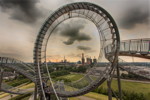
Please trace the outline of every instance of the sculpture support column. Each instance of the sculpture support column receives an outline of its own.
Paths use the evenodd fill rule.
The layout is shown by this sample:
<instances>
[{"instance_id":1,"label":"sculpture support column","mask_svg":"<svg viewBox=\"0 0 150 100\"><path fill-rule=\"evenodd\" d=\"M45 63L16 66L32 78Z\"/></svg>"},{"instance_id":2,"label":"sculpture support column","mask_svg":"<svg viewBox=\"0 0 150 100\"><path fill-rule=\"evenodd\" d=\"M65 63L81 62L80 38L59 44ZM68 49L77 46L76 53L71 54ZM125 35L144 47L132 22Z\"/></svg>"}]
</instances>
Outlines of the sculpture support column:
<instances>
[{"instance_id":1,"label":"sculpture support column","mask_svg":"<svg viewBox=\"0 0 150 100\"><path fill-rule=\"evenodd\" d=\"M111 79L108 79L107 81L108 93L108 100L112 100L112 96L111 85Z\"/></svg>"},{"instance_id":2,"label":"sculpture support column","mask_svg":"<svg viewBox=\"0 0 150 100\"><path fill-rule=\"evenodd\" d=\"M120 74L119 64L117 60L117 78L118 84L118 88L119 92L118 90L119 94L119 99L122 100L122 92L121 87Z\"/></svg>"},{"instance_id":3,"label":"sculpture support column","mask_svg":"<svg viewBox=\"0 0 150 100\"><path fill-rule=\"evenodd\" d=\"M34 100L37 100L37 85L35 83L35 87L34 96Z\"/></svg>"}]
</instances>

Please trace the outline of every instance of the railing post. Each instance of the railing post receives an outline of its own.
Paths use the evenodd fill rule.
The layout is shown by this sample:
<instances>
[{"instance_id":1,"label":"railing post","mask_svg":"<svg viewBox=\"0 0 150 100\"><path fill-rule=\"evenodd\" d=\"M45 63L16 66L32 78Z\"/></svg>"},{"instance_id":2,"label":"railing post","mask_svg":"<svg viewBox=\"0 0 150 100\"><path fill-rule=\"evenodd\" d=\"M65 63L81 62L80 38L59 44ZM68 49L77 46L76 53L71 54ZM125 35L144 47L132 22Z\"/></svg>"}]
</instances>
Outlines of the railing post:
<instances>
[{"instance_id":1,"label":"railing post","mask_svg":"<svg viewBox=\"0 0 150 100\"><path fill-rule=\"evenodd\" d=\"M148 43L149 45L149 46L148 50L149 48L148 53L149 55L150 51L150 39Z\"/></svg>"},{"instance_id":2,"label":"railing post","mask_svg":"<svg viewBox=\"0 0 150 100\"><path fill-rule=\"evenodd\" d=\"M148 45L149 43L149 48L148 53L150 53L150 39L149 41Z\"/></svg>"},{"instance_id":3,"label":"railing post","mask_svg":"<svg viewBox=\"0 0 150 100\"><path fill-rule=\"evenodd\" d=\"M140 48L140 52L141 54L142 44L142 40L141 38Z\"/></svg>"},{"instance_id":4,"label":"railing post","mask_svg":"<svg viewBox=\"0 0 150 100\"><path fill-rule=\"evenodd\" d=\"M6 60L6 65L8 62L8 58L4 59Z\"/></svg>"},{"instance_id":5,"label":"railing post","mask_svg":"<svg viewBox=\"0 0 150 100\"><path fill-rule=\"evenodd\" d=\"M139 45L139 41L137 41L137 54L139 50L138 51Z\"/></svg>"},{"instance_id":6,"label":"railing post","mask_svg":"<svg viewBox=\"0 0 150 100\"><path fill-rule=\"evenodd\" d=\"M124 43L124 52L125 50L125 41Z\"/></svg>"},{"instance_id":7,"label":"railing post","mask_svg":"<svg viewBox=\"0 0 150 100\"><path fill-rule=\"evenodd\" d=\"M130 52L131 40L129 42L129 52Z\"/></svg>"}]
</instances>

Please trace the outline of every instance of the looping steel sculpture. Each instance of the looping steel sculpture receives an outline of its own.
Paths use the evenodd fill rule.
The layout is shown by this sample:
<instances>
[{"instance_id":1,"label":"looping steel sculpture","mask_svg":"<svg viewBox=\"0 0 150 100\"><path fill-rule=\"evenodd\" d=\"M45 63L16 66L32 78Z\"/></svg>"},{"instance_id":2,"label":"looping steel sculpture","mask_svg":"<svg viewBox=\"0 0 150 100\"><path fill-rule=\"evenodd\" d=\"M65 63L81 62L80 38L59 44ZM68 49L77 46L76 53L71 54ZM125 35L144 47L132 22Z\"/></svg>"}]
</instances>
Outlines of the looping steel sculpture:
<instances>
[{"instance_id":1,"label":"looping steel sculpture","mask_svg":"<svg viewBox=\"0 0 150 100\"><path fill-rule=\"evenodd\" d=\"M12 69L23 75L34 82L38 88L38 92L42 98L42 99L46 100L45 94L46 92L43 87L43 83L42 82L48 79L53 82L51 82L52 87L53 85L53 90L51 91L52 88L47 88L49 89L51 94L52 94L56 93L58 96L63 97L72 97L82 95L89 92L94 89L100 85L107 79L109 80L114 71L114 68L119 66L122 69L127 71L128 72L141 76L145 78L150 79L150 75L148 74L142 74L137 71L136 72L133 68L134 65L130 66L126 66L122 64L123 60L118 58L119 55L124 56L132 56L150 59L150 39L142 39L128 40L120 42L119 32L117 26L115 22L109 13L104 9L95 4L84 2L80 2L76 3L68 4L62 7L57 10L52 14L50 16L45 22L41 28L38 35L35 43L34 52L34 62L35 72L32 66L31 66L18 60L11 58L4 57L0 57L0 67L4 67ZM104 51L106 59L110 60L110 64L106 68L95 80L91 79L90 74L94 74L94 66L90 70L84 77L79 80L66 84L68 86L72 87L72 88L79 84L80 84L84 81L87 81L88 83L87 85L83 86L79 89L73 89L73 91L65 90L66 89L61 90L57 90L56 86L57 82L54 86L54 82L55 81L51 80L50 74L47 67L46 55L48 40L49 40L51 35L57 26L63 22L67 20L76 17L83 18L88 20L95 24L99 33L99 35L101 46L100 52L98 60L102 57L102 54ZM3 91L8 93L17 94L23 94L27 92L21 92L20 93L15 91L14 87L10 86L6 84L2 84L2 76L1 79L1 83L0 81L1 91ZM44 73L43 69L46 65L47 70L47 74ZM35 88L35 99L36 97L36 86ZM109 90L110 89L112 88L108 86ZM121 94L120 96L120 100L121 100ZM119 84L118 82L118 86L119 88ZM111 97L110 94L109 97ZM122 63L117 63L120 62ZM119 78L119 73L118 76ZM111 89L110 92L112 91Z\"/></svg>"},{"instance_id":2,"label":"looping steel sculpture","mask_svg":"<svg viewBox=\"0 0 150 100\"><path fill-rule=\"evenodd\" d=\"M106 58L111 62L111 64L110 68L106 69L101 77L98 78L94 81L93 81L86 86L81 89L73 91L56 91L57 94L62 97L70 97L82 95L92 90L104 82L109 74L111 73L114 67L117 63L119 47L120 40L119 33L117 26L115 22L109 13L104 9L95 4L90 3L86 2L80 2L76 3L68 4L62 7L57 10L52 14L50 16L45 22L42 26L40 30L35 43L34 52L34 63L36 76L36 80L38 89L38 91L45 99L45 92L43 88L43 84L42 83L44 79L45 81L45 77L42 66L47 66L46 63L46 51L47 45L49 38L56 27L64 21L75 17L84 18L94 23L99 33L101 45L100 53L101 53L105 52L103 50L106 45L111 44L111 49L113 52L112 54L108 56L106 54ZM48 78L51 80L50 75ZM49 32L46 31L50 30L49 31ZM49 73L48 70L47 73ZM99 58L101 57L100 55Z\"/></svg>"}]
</instances>

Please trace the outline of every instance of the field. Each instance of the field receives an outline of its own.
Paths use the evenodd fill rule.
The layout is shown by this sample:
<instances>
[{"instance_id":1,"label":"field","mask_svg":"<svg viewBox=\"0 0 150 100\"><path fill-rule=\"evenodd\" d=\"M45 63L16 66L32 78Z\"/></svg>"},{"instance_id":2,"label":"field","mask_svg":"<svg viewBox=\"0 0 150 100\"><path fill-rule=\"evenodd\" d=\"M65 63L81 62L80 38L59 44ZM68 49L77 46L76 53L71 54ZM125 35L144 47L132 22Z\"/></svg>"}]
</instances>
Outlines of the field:
<instances>
[{"instance_id":1,"label":"field","mask_svg":"<svg viewBox=\"0 0 150 100\"><path fill-rule=\"evenodd\" d=\"M128 81L121 80L122 89L126 91L134 92L141 93L145 93L143 94L150 93L150 84L146 83L142 83L136 82L132 81L134 82ZM71 81L75 81L83 77L83 75L81 74L70 74L68 75L67 75L59 77L57 78L63 78L66 79L64 78L71 80ZM117 82L118 81L114 80L112 82L112 88L115 90L117 90ZM107 87L107 85L105 81L100 87L108 88Z\"/></svg>"},{"instance_id":2,"label":"field","mask_svg":"<svg viewBox=\"0 0 150 100\"><path fill-rule=\"evenodd\" d=\"M108 96L96 93L92 92L89 93L84 95L85 96L96 99L97 100L108 100ZM112 100L117 100L114 98L112 98Z\"/></svg>"},{"instance_id":3,"label":"field","mask_svg":"<svg viewBox=\"0 0 150 100\"><path fill-rule=\"evenodd\" d=\"M108 100L108 97L105 95L100 94L91 92L85 95L83 95L83 96L95 99L96 100ZM76 97L72 98L69 98L69 100L82 100L80 98ZM114 97L112 100L116 100Z\"/></svg>"},{"instance_id":4,"label":"field","mask_svg":"<svg viewBox=\"0 0 150 100\"><path fill-rule=\"evenodd\" d=\"M146 83L131 82L128 81L121 81L122 89L123 90L132 92L143 93L145 94L150 93L150 84ZM117 82L118 81L114 80L112 82L112 88L115 90L117 90ZM101 85L103 86L99 86L102 87L107 88L106 82L103 82L105 83Z\"/></svg>"},{"instance_id":5,"label":"field","mask_svg":"<svg viewBox=\"0 0 150 100\"><path fill-rule=\"evenodd\" d=\"M58 77L57 79L66 79L71 81L75 81L80 79L84 76L81 74L68 74L70 75L66 75Z\"/></svg>"},{"instance_id":6,"label":"field","mask_svg":"<svg viewBox=\"0 0 150 100\"><path fill-rule=\"evenodd\" d=\"M143 93L146 98L150 98L150 84L146 83L143 83L127 81L121 80L122 90L125 91L132 93L130 92L139 93ZM68 75L62 76L60 77L66 79L64 78L69 79L72 81L79 79L84 76L80 74L70 74L72 75ZM112 86L113 90L117 90L117 81L115 80L112 81ZM107 89L107 85L105 81L99 88L102 87L106 89Z\"/></svg>"}]
</instances>

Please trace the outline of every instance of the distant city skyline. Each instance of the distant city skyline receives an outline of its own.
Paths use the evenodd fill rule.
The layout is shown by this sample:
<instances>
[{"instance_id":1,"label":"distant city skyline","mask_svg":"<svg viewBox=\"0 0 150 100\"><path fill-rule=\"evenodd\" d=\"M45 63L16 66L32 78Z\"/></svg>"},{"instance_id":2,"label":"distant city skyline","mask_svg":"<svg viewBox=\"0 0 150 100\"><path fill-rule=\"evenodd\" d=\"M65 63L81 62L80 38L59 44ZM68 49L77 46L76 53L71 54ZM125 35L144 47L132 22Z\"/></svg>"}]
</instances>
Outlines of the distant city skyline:
<instances>
[{"instance_id":1,"label":"distant city skyline","mask_svg":"<svg viewBox=\"0 0 150 100\"><path fill-rule=\"evenodd\" d=\"M87 63L87 58L88 58L92 59L92 63L95 58L97 62L97 60L99 59L94 56L89 56L91 55L84 56L84 60L83 61L82 55L83 53L84 54L83 52L82 54L81 53L77 59L72 59L72 57L64 56L63 56L56 58L47 57L47 62L65 62L65 60L68 62L76 62L81 61L82 64L82 62ZM55 55L54 57L56 57Z\"/></svg>"}]
</instances>

